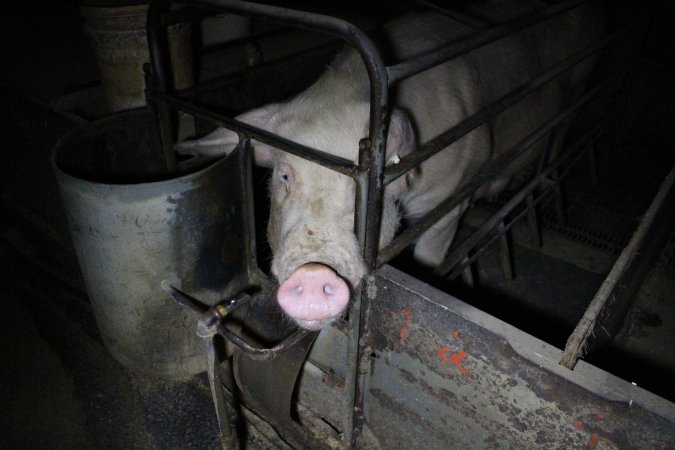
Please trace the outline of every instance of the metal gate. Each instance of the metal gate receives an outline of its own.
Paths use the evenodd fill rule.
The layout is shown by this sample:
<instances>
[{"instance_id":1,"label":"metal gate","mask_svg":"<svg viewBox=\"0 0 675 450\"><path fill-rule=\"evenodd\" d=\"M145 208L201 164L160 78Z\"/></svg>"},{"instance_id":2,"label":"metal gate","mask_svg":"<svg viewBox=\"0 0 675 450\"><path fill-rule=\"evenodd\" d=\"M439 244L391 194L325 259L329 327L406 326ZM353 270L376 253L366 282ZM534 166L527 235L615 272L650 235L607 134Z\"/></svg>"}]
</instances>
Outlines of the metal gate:
<instances>
[{"instance_id":1,"label":"metal gate","mask_svg":"<svg viewBox=\"0 0 675 450\"><path fill-rule=\"evenodd\" d=\"M353 178L356 187L355 230L369 272L351 304L346 332L343 396L340 417L342 446L354 446L367 421L375 433L392 425L380 415L393 410L403 411L400 422L413 428L422 408L439 408L428 429L447 423L448 436L466 435L463 445L506 446L505 442L518 442L514 434L520 426L523 440L534 445L595 444L613 442L600 431L610 423L603 418L612 413L612 427L623 427L640 418L646 431L641 435L626 433L614 438L619 444L664 446L673 442L673 405L644 392L629 391L639 405L627 412L622 404L599 400L597 391L605 389L605 397L624 398L620 380L612 378L604 388L596 379L594 389L581 378L600 376L585 364L574 372L557 365L558 351L501 322L483 317L450 297L434 292L385 265L464 200L471 199L478 188L501 177L503 170L590 101L623 84L631 69L614 73L588 88L583 95L508 151L486 165L478 175L379 251L378 246L384 187L490 119L637 28L641 22L630 23L552 67L488 105L391 166L385 166L385 148L388 125L389 89L397 82L584 4L585 0L569 0L546 5L512 21L476 27L475 32L440 49L388 67L374 44L361 29L334 17L233 0L197 0L186 2L193 8L183 14L171 9L171 1L153 0L148 14L148 35L152 66L146 71L148 79L147 101L157 118L163 159L168 172L176 170L172 115L178 110L237 132L241 141L232 156L238 159L247 272L250 283L260 285L267 295L273 288L257 264L251 180L250 140L254 139ZM359 157L356 163L298 144L206 108L172 88L166 29L175 19L200 18L210 10L256 17L334 36L356 49L364 61L370 82L370 124L368 134L359 144ZM234 362L240 387L246 384L245 376L260 378L248 392L248 402L280 431L293 446L317 447L316 436L290 418L289 405L295 381L316 334L296 330L272 348L265 348L223 325L222 319L252 298L244 292L211 309L200 308L198 301L166 284L162 287L176 300L204 314L198 333L209 340L210 375L225 444L231 445L234 438L228 426L214 337L220 334L236 348ZM436 271L439 276L459 276L495 240L502 241L505 274L512 272L506 234L515 221L526 216L534 234L538 234L537 204L556 192L558 185L575 162L592 152L592 141L606 130L612 119L611 115L596 123L550 162L545 151L538 171L493 215L469 237L457 244ZM607 301L653 223L645 221L568 343L561 364L573 369L598 321L598 315L606 312ZM471 390L494 392L475 377L468 382L461 375L482 370L481 380L501 379L500 389L507 391L496 408L525 399L539 405L501 411L499 419L475 419L477 407L491 408L485 397L470 394ZM400 326L392 328L390 318L402 310L409 330L419 316L429 321L430 334L416 339L414 351L397 349L406 335ZM459 384L472 409L449 413L442 406L457 399L444 386L437 367L452 364L460 372L449 381ZM449 344L430 351L422 347L431 341L468 342L472 353ZM654 216L670 191L675 175L671 174L654 204ZM402 399L423 398L413 408L397 407L402 401L391 397L397 389L403 389ZM404 435L418 432L396 429L382 443L407 442ZM289 378L277 389L261 388L277 381L276 376ZM460 441L430 438L439 445L460 445ZM477 366L468 369L462 362L470 354ZM554 428L535 433L526 429L529 425ZM410 442L420 439L419 448L429 448L422 435L415 435ZM572 408L558 402L575 398L580 402ZM553 425L566 416L578 418L565 425ZM430 303L433 313L421 313L424 302ZM551 383L543 392L531 384ZM560 395L558 389L572 389L570 396ZM432 373L420 374L420 367L428 367ZM504 378L504 373L514 374L512 382ZM590 437L578 435L585 427ZM367 446L365 437L357 445ZM383 297L391 302L384 307Z\"/></svg>"}]
</instances>

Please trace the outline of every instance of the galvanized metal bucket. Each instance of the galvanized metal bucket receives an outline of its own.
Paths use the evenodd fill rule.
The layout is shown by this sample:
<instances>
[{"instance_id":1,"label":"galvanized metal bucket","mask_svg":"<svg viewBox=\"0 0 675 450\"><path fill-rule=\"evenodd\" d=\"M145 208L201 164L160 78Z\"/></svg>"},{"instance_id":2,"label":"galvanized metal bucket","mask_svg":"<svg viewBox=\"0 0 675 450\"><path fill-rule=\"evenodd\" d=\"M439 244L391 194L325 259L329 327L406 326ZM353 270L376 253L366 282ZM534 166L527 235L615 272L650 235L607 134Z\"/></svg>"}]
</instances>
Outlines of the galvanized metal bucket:
<instances>
[{"instance_id":1,"label":"galvanized metal bucket","mask_svg":"<svg viewBox=\"0 0 675 450\"><path fill-rule=\"evenodd\" d=\"M126 6L100 6L93 4L80 6L85 32L89 37L96 56L106 100L111 112L126 110L145 106L143 64L149 61L149 53L147 40L146 25L148 4L134 4ZM167 28L175 88L180 89L190 87L193 83L193 60L190 24L178 24Z\"/></svg>"},{"instance_id":2,"label":"galvanized metal bucket","mask_svg":"<svg viewBox=\"0 0 675 450\"><path fill-rule=\"evenodd\" d=\"M205 370L203 346L195 334L197 317L171 302L160 288L161 281L167 279L174 286L210 304L214 304L232 289L242 289L244 260L240 217L236 214L232 197L236 198L240 189L237 158L227 157L194 172L165 180L149 145L149 116L144 111L118 114L76 129L58 143L53 154L53 165L80 264L99 329L106 347L117 360L128 368L168 378L182 378Z\"/></svg>"}]
</instances>

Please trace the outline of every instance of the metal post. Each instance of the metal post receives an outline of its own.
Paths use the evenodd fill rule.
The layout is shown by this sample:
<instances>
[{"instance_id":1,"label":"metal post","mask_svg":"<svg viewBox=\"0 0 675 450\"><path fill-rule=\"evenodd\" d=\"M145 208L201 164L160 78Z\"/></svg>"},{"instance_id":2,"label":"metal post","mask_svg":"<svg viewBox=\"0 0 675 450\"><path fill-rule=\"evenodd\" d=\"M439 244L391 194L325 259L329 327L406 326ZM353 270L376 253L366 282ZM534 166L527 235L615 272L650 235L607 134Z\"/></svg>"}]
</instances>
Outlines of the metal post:
<instances>
[{"instance_id":1,"label":"metal post","mask_svg":"<svg viewBox=\"0 0 675 450\"><path fill-rule=\"evenodd\" d=\"M542 237L537 208L534 205L534 199L533 194L529 194L526 198L526 203L528 210L527 218L530 237L530 241L532 245L538 248L543 246Z\"/></svg>"},{"instance_id":2,"label":"metal post","mask_svg":"<svg viewBox=\"0 0 675 450\"><path fill-rule=\"evenodd\" d=\"M504 277L508 282L513 281L514 277L513 261L510 241L508 233L505 227L504 221L501 221L497 227L497 231L500 236L499 241L500 255L501 265Z\"/></svg>"},{"instance_id":3,"label":"metal post","mask_svg":"<svg viewBox=\"0 0 675 450\"><path fill-rule=\"evenodd\" d=\"M471 289L475 288L475 281L472 270L472 263L467 253L460 261L460 265L464 267L461 272L461 278L464 284Z\"/></svg>"},{"instance_id":4,"label":"metal post","mask_svg":"<svg viewBox=\"0 0 675 450\"><path fill-rule=\"evenodd\" d=\"M165 92L173 91L172 73L170 66L170 53L166 27L162 26L161 19L163 14L169 10L170 1L162 0L156 0L151 3L148 9L147 34L151 65L151 75L146 74L146 80L151 80L151 88ZM175 173L177 166L176 154L173 148L174 140L174 130L177 123L177 118L173 117L167 105L162 102L156 102L146 94L146 102L155 116L155 122L162 151L163 164L167 173Z\"/></svg>"}]
</instances>

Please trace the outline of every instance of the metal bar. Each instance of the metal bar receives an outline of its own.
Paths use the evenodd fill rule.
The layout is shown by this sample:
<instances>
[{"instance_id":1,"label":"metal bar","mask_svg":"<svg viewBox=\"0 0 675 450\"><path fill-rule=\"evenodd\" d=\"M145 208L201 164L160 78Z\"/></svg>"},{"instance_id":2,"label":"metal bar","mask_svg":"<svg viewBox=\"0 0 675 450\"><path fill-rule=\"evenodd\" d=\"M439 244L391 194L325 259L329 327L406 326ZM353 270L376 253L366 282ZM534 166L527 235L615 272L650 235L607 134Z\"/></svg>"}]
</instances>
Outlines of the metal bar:
<instances>
[{"instance_id":1,"label":"metal bar","mask_svg":"<svg viewBox=\"0 0 675 450\"><path fill-rule=\"evenodd\" d=\"M172 147L174 142L174 127L177 123L177 118L173 117L166 104L155 102L147 95L150 89L159 89L165 92L171 92L174 87L172 73L170 66L170 53L166 27L161 24L162 15L169 11L169 1L159 0L151 3L148 10L147 23L147 37L152 70L150 74L146 69L146 101L149 106L150 111L154 114L160 146L162 150L162 162L166 173L174 173L177 168L177 160L176 155Z\"/></svg>"},{"instance_id":2,"label":"metal bar","mask_svg":"<svg viewBox=\"0 0 675 450\"><path fill-rule=\"evenodd\" d=\"M257 246L255 228L254 199L252 176L252 159L250 149L250 139L246 138L242 139L240 134L239 153L240 184L241 196L241 205L243 205L243 228L242 232L245 245L244 246L247 274L251 280L252 274L256 271L258 266L257 257Z\"/></svg>"},{"instance_id":3,"label":"metal bar","mask_svg":"<svg viewBox=\"0 0 675 450\"><path fill-rule=\"evenodd\" d=\"M167 279L161 283L162 290L181 306L189 309L201 317L198 330L206 330L206 328L217 327L216 332L229 341L252 359L269 361L274 359L281 353L312 332L305 330L298 330L291 334L273 348L262 348L250 343L223 325L222 319L237 308L251 300L250 296L245 293L241 293L212 307L205 305L200 301L194 298L170 285ZM208 333L202 332L200 336L205 337Z\"/></svg>"},{"instance_id":4,"label":"metal bar","mask_svg":"<svg viewBox=\"0 0 675 450\"><path fill-rule=\"evenodd\" d=\"M447 16L458 22L478 30L486 30L490 24L485 20L471 16L461 12L453 11L435 4L429 1L423 0L412 0L413 2L433 10L439 13Z\"/></svg>"},{"instance_id":5,"label":"metal bar","mask_svg":"<svg viewBox=\"0 0 675 450\"><path fill-rule=\"evenodd\" d=\"M363 287L355 291L349 310L349 325L347 331L347 367L345 375L345 401L342 419L344 433L342 441L345 445L351 447L356 437L354 432L355 410L358 380L358 361L360 350L361 321L362 301L365 295ZM368 186L367 153L369 149L369 140L360 140L359 145L359 160L361 168L359 175L355 180L355 192L356 200L355 205L354 228L361 249L365 249L367 229L366 211L368 199Z\"/></svg>"},{"instance_id":6,"label":"metal bar","mask_svg":"<svg viewBox=\"0 0 675 450\"><path fill-rule=\"evenodd\" d=\"M620 76L622 72L618 72L597 84L579 99L555 117L541 126L509 151L497 157L487 167L477 174L467 183L451 196L442 202L430 211L418 222L406 230L399 236L382 249L379 254L378 265L382 265L393 258L450 211L467 199L473 196L477 189L503 175L502 172L512 163L554 127L566 119L579 108L604 89Z\"/></svg>"},{"instance_id":7,"label":"metal bar","mask_svg":"<svg viewBox=\"0 0 675 450\"><path fill-rule=\"evenodd\" d=\"M504 278L508 281L512 281L514 277L513 261L511 248L511 244L509 239L508 232L505 227L503 219L497 226L497 233L499 234L500 248L500 260Z\"/></svg>"},{"instance_id":8,"label":"metal bar","mask_svg":"<svg viewBox=\"0 0 675 450\"><path fill-rule=\"evenodd\" d=\"M475 288L475 278L474 278L470 260L468 255L465 255L462 260L463 264L463 268L461 272L461 277L464 284L471 289Z\"/></svg>"},{"instance_id":9,"label":"metal bar","mask_svg":"<svg viewBox=\"0 0 675 450\"><path fill-rule=\"evenodd\" d=\"M528 206L528 224L531 244L537 247L541 247L543 243L542 241L542 237L538 214L537 210L534 206L534 202L533 195L531 194L526 197L526 202Z\"/></svg>"},{"instance_id":10,"label":"metal bar","mask_svg":"<svg viewBox=\"0 0 675 450\"><path fill-rule=\"evenodd\" d=\"M391 84L440 64L475 49L488 44L506 36L520 31L584 3L589 0L569 0L528 14L488 30L476 32L459 41L454 42L436 50L425 53L409 60L387 68L387 73Z\"/></svg>"},{"instance_id":11,"label":"metal bar","mask_svg":"<svg viewBox=\"0 0 675 450\"><path fill-rule=\"evenodd\" d=\"M637 229L631 238L628 244L623 250L606 278L568 340L560 363L569 369L573 369L578 359L583 356L586 343L598 324L598 318L611 302L611 297L615 295L617 288L628 272L633 262L640 254L646 238L650 231L660 210L664 207L666 198L675 185L675 166L664 181L646 212L643 216Z\"/></svg>"},{"instance_id":12,"label":"metal bar","mask_svg":"<svg viewBox=\"0 0 675 450\"><path fill-rule=\"evenodd\" d=\"M397 165L391 165L385 169L385 185L401 176L486 122L516 103L534 91L547 84L566 71L571 69L638 25L632 24L608 36L589 48L576 53L537 76L466 118L456 125L423 145L413 153L405 157Z\"/></svg>"},{"instance_id":13,"label":"metal bar","mask_svg":"<svg viewBox=\"0 0 675 450\"><path fill-rule=\"evenodd\" d=\"M434 271L435 275L443 276L447 274L452 268L460 262L465 255L506 218L507 215L531 193L544 182L544 180L560 166L569 156L573 152L599 132L601 128L605 126L607 122L603 121L586 133L571 146L564 154L560 156L516 194L492 216L481 225L471 236L460 243L445 259Z\"/></svg>"},{"instance_id":14,"label":"metal bar","mask_svg":"<svg viewBox=\"0 0 675 450\"><path fill-rule=\"evenodd\" d=\"M248 303L251 299L250 295L245 292L240 293L224 300L212 307L205 304L199 300L187 294L172 286L168 280L163 280L160 285L160 288L179 305L190 310L204 319L209 316L212 310L216 312L221 318L226 316L240 307Z\"/></svg>"},{"instance_id":15,"label":"metal bar","mask_svg":"<svg viewBox=\"0 0 675 450\"><path fill-rule=\"evenodd\" d=\"M297 61L308 60L331 53L335 53L344 46L336 41L321 46L303 50L288 56L262 62L252 67L248 67L236 72L217 77L179 91L181 98L192 99L197 98L201 93L211 91L216 89L236 82L251 76L257 72L272 72L278 70L282 70L288 64L297 63Z\"/></svg>"},{"instance_id":16,"label":"metal bar","mask_svg":"<svg viewBox=\"0 0 675 450\"><path fill-rule=\"evenodd\" d=\"M168 12L171 4L171 0L152 0L148 8L147 25L147 34L149 53L153 76L156 81L156 88L164 92L169 92L172 87L171 76L172 72L170 64L170 56L168 40L165 26L162 22L162 16Z\"/></svg>"},{"instance_id":17,"label":"metal bar","mask_svg":"<svg viewBox=\"0 0 675 450\"><path fill-rule=\"evenodd\" d=\"M151 98L159 100L175 108L211 121L219 126L229 129L239 134L256 140L321 165L330 169L353 178L358 170L356 165L349 160L302 145L286 139L275 134L239 121L197 105L188 100L158 91L152 91L148 93Z\"/></svg>"},{"instance_id":18,"label":"metal bar","mask_svg":"<svg viewBox=\"0 0 675 450\"><path fill-rule=\"evenodd\" d=\"M261 361L270 361L276 358L287 349L291 347L297 342L309 335L315 332L302 329L298 329L278 344L270 348L263 348L250 343L220 323L218 333L243 352L251 359Z\"/></svg>"},{"instance_id":19,"label":"metal bar","mask_svg":"<svg viewBox=\"0 0 675 450\"><path fill-rule=\"evenodd\" d=\"M487 249L490 245L496 241L500 236L496 234L489 239L483 244L467 259L463 259L446 278L451 280L462 274L465 269L466 265L471 264L477 260ZM553 185L548 185L533 201L532 206L536 206L546 200L547 196L551 191ZM504 231L509 231L529 210L527 206L525 209L510 220L504 226Z\"/></svg>"},{"instance_id":20,"label":"metal bar","mask_svg":"<svg viewBox=\"0 0 675 450\"><path fill-rule=\"evenodd\" d=\"M555 183L546 178L542 178L541 184L546 187L534 198L532 203L528 205L514 217L504 225L504 231L508 231L522 218L529 213L530 209L550 198L550 195L555 187ZM453 279L462 273L466 264L470 264L477 260L487 249L493 243L501 236L499 234L495 234L479 247L471 256L468 260L463 260L458 263L455 268L446 278ZM584 152L580 152L577 156L574 157L568 167L560 178L563 179L567 173L578 161ZM602 131L599 127L598 133L599 135ZM529 194L532 194L536 191L532 190Z\"/></svg>"},{"instance_id":21,"label":"metal bar","mask_svg":"<svg viewBox=\"0 0 675 450\"><path fill-rule=\"evenodd\" d=\"M222 382L219 369L220 361L215 346L214 338L213 336L208 339L206 344L207 362L207 373L208 377L219 429L219 439L223 450L232 450L240 447L237 445L237 438L230 425L230 420L224 395Z\"/></svg>"}]
</instances>

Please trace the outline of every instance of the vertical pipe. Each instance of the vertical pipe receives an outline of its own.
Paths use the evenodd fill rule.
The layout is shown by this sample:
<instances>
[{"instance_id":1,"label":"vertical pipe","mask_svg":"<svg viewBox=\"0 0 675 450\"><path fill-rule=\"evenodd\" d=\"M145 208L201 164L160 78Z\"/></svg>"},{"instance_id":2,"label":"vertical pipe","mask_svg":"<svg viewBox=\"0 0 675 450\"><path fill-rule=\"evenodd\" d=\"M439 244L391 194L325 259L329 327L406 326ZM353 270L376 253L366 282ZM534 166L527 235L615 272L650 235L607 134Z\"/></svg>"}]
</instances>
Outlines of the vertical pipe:
<instances>
[{"instance_id":1,"label":"vertical pipe","mask_svg":"<svg viewBox=\"0 0 675 450\"><path fill-rule=\"evenodd\" d=\"M207 372L219 428L220 442L223 450L232 450L236 448L236 438L230 425L230 419L225 401L222 383L219 370L220 362L215 346L215 342L216 336L214 335L206 340L207 366Z\"/></svg>"},{"instance_id":2,"label":"vertical pipe","mask_svg":"<svg viewBox=\"0 0 675 450\"><path fill-rule=\"evenodd\" d=\"M466 286L472 289L475 287L475 281L472 270L472 266L468 254L461 259L460 264L464 266L461 272L461 278Z\"/></svg>"},{"instance_id":3,"label":"vertical pipe","mask_svg":"<svg viewBox=\"0 0 675 450\"><path fill-rule=\"evenodd\" d=\"M357 395L359 346L360 341L362 298L365 293L363 287L355 291L349 313L348 345L347 352L347 366L345 380L345 388L343 418L343 444L347 447L352 447L356 438L354 424L362 419L355 420L355 408ZM356 196L355 201L355 230L360 247L365 249L367 197L368 173L366 162L366 153L369 148L367 140L362 140L359 144L359 175L354 179Z\"/></svg>"},{"instance_id":4,"label":"vertical pipe","mask_svg":"<svg viewBox=\"0 0 675 450\"><path fill-rule=\"evenodd\" d=\"M252 160L250 139L240 134L239 153L238 160L241 177L240 184L243 209L243 238L245 247L244 250L246 258L247 272L250 279L258 269L257 254L257 248L254 206L254 198L252 176Z\"/></svg>"},{"instance_id":5,"label":"vertical pipe","mask_svg":"<svg viewBox=\"0 0 675 450\"><path fill-rule=\"evenodd\" d=\"M532 245L538 248L543 245L542 238L537 209L533 204L534 202L534 198L531 192L526 198L526 202L528 210L527 217L528 225L530 236L530 241Z\"/></svg>"},{"instance_id":6,"label":"vertical pipe","mask_svg":"<svg viewBox=\"0 0 675 450\"><path fill-rule=\"evenodd\" d=\"M507 281L512 281L514 278L513 262L510 239L503 220L502 220L497 227L497 231L500 236L499 241L500 255L501 265L504 276Z\"/></svg>"},{"instance_id":7,"label":"vertical pipe","mask_svg":"<svg viewBox=\"0 0 675 450\"><path fill-rule=\"evenodd\" d=\"M151 76L146 78L152 79L152 88L165 93L170 92L172 88L169 44L166 27L162 25L162 15L169 10L170 1L165 0L154 0L149 4L147 22L147 36L151 67ZM166 172L170 174L175 172L177 167L176 155L173 149L174 139L173 133L175 121L167 105L163 102L154 102L150 100L148 104L155 117L155 123L158 128L159 139L162 150L163 165Z\"/></svg>"},{"instance_id":8,"label":"vertical pipe","mask_svg":"<svg viewBox=\"0 0 675 450\"><path fill-rule=\"evenodd\" d=\"M355 215L357 239L362 246L364 260L368 273L361 285L360 293L355 296L350 316L347 371L345 385L346 407L343 415L344 427L343 443L348 446L353 446L365 420L363 406L365 394L365 382L369 372L363 368L370 355L368 339L370 308L369 285L372 281L370 275L376 268L382 212L383 187L387 128L388 98L388 84L385 66L374 44L364 36L357 48L364 61L370 81L370 106L369 137L359 142L359 175L357 179L357 195Z\"/></svg>"}]
</instances>

